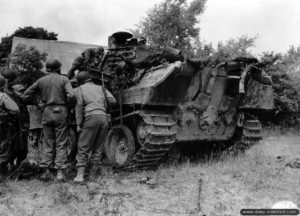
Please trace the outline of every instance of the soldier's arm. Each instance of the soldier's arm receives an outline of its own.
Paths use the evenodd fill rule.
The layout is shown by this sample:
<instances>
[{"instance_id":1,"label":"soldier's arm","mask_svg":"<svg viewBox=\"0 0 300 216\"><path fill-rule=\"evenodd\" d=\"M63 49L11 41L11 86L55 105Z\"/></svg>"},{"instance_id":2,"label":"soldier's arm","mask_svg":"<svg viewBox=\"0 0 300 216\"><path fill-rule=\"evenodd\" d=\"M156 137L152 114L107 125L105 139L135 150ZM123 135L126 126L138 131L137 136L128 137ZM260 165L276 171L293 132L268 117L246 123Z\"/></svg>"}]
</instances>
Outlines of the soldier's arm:
<instances>
[{"instance_id":1,"label":"soldier's arm","mask_svg":"<svg viewBox=\"0 0 300 216\"><path fill-rule=\"evenodd\" d=\"M72 67L67 73L67 77L70 79L72 79L74 76L76 69L76 68L72 66Z\"/></svg>"},{"instance_id":2,"label":"soldier's arm","mask_svg":"<svg viewBox=\"0 0 300 216\"><path fill-rule=\"evenodd\" d=\"M25 91L23 90L25 90L24 85L22 89L20 89L16 88L16 85L12 87L13 89L14 97L16 97L20 102L21 100L23 104L28 105L36 105L36 98L33 98L29 100L24 101L22 97L23 97Z\"/></svg>"},{"instance_id":3,"label":"soldier's arm","mask_svg":"<svg viewBox=\"0 0 300 216\"><path fill-rule=\"evenodd\" d=\"M23 101L28 101L32 98L31 97L39 93L40 89L40 80L38 80L30 86L24 93L21 97Z\"/></svg>"},{"instance_id":4,"label":"soldier's arm","mask_svg":"<svg viewBox=\"0 0 300 216\"><path fill-rule=\"evenodd\" d=\"M13 100L7 95L6 94L3 98L3 104L6 109L7 110L9 114L14 115L18 115L20 112L19 108L16 102Z\"/></svg>"},{"instance_id":5,"label":"soldier's arm","mask_svg":"<svg viewBox=\"0 0 300 216\"><path fill-rule=\"evenodd\" d=\"M93 54L93 50L91 47L90 49L87 49L83 52L83 56L82 54L84 61L84 63L86 63L92 58Z\"/></svg>"},{"instance_id":6,"label":"soldier's arm","mask_svg":"<svg viewBox=\"0 0 300 216\"><path fill-rule=\"evenodd\" d=\"M83 65L84 59L80 56L78 57L73 61L71 69L68 71L67 76L70 79L72 79L74 76L75 71L80 68Z\"/></svg>"},{"instance_id":7,"label":"soldier's arm","mask_svg":"<svg viewBox=\"0 0 300 216\"><path fill-rule=\"evenodd\" d=\"M67 100L69 105L74 106L76 103L76 98L75 93L73 89L69 80L67 81L66 82L65 87L65 91L67 96Z\"/></svg>"},{"instance_id":8,"label":"soldier's arm","mask_svg":"<svg viewBox=\"0 0 300 216\"><path fill-rule=\"evenodd\" d=\"M106 89L105 88L108 103L110 103L112 105L116 104L116 100L114 96Z\"/></svg>"},{"instance_id":9,"label":"soldier's arm","mask_svg":"<svg viewBox=\"0 0 300 216\"><path fill-rule=\"evenodd\" d=\"M78 127L82 128L83 123L84 111L84 103L82 95L81 89L79 86L76 90L76 98L77 100L75 109L76 117L76 122Z\"/></svg>"}]
</instances>

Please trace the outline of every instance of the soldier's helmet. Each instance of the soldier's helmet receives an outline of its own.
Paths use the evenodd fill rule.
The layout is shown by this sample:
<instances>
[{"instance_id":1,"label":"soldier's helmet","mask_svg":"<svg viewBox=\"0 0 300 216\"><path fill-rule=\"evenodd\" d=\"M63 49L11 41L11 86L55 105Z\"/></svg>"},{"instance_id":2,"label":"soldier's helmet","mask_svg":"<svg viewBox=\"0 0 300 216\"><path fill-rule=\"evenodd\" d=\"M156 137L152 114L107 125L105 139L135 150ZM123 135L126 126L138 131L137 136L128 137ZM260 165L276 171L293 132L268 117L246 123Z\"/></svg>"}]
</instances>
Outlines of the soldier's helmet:
<instances>
[{"instance_id":1,"label":"soldier's helmet","mask_svg":"<svg viewBox=\"0 0 300 216\"><path fill-rule=\"evenodd\" d=\"M49 72L55 72L59 71L62 65L60 61L56 59L49 59L46 63L46 71Z\"/></svg>"},{"instance_id":2,"label":"soldier's helmet","mask_svg":"<svg viewBox=\"0 0 300 216\"><path fill-rule=\"evenodd\" d=\"M2 75L5 79L10 80L14 80L17 76L17 72L9 68L6 68L2 73Z\"/></svg>"},{"instance_id":3,"label":"soldier's helmet","mask_svg":"<svg viewBox=\"0 0 300 216\"><path fill-rule=\"evenodd\" d=\"M6 84L6 80L1 74L0 76L0 89L4 88Z\"/></svg>"},{"instance_id":4,"label":"soldier's helmet","mask_svg":"<svg viewBox=\"0 0 300 216\"><path fill-rule=\"evenodd\" d=\"M96 48L95 47L94 52L95 56L101 56L104 52L104 48L101 46Z\"/></svg>"},{"instance_id":5,"label":"soldier's helmet","mask_svg":"<svg viewBox=\"0 0 300 216\"><path fill-rule=\"evenodd\" d=\"M79 84L82 84L88 81L92 80L92 77L90 73L86 71L81 71L77 74L76 78Z\"/></svg>"}]
</instances>

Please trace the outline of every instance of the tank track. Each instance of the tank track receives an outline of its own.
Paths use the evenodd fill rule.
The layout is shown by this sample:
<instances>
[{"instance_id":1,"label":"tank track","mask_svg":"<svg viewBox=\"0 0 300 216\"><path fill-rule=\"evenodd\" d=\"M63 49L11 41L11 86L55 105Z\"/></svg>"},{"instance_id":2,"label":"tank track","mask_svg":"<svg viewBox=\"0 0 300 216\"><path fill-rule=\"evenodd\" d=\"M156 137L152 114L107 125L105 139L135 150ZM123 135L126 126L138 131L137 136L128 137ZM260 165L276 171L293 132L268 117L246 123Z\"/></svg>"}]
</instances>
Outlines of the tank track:
<instances>
[{"instance_id":1,"label":"tank track","mask_svg":"<svg viewBox=\"0 0 300 216\"><path fill-rule=\"evenodd\" d=\"M262 126L259 120L244 120L243 125L243 131L242 142L246 144L251 146L252 145L256 143L260 140L262 139Z\"/></svg>"},{"instance_id":2,"label":"tank track","mask_svg":"<svg viewBox=\"0 0 300 216\"><path fill-rule=\"evenodd\" d=\"M141 142L141 147L133 157L130 162L130 167L139 168L139 169L144 168L155 168L159 163L164 156L169 152L176 140L176 123L173 119L171 115L166 114L150 113L144 113L141 115L143 123L143 128L145 133L145 137L142 144Z\"/></svg>"},{"instance_id":3,"label":"tank track","mask_svg":"<svg viewBox=\"0 0 300 216\"><path fill-rule=\"evenodd\" d=\"M238 133L236 137L235 135L231 141L230 140L231 146L225 151L228 152L234 153L243 152L248 149L254 145L259 141L262 139L262 126L259 120L252 119L250 120L244 120L243 124Z\"/></svg>"}]
</instances>

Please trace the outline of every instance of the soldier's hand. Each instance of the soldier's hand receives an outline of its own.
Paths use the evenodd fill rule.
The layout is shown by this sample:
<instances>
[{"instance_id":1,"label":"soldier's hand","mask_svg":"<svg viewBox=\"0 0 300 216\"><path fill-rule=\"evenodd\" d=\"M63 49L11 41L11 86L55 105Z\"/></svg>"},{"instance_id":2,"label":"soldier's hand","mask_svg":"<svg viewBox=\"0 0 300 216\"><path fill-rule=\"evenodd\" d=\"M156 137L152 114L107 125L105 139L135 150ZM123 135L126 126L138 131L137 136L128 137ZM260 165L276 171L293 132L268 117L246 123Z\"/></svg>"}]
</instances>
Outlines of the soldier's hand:
<instances>
[{"instance_id":1,"label":"soldier's hand","mask_svg":"<svg viewBox=\"0 0 300 216\"><path fill-rule=\"evenodd\" d=\"M79 126L77 126L77 131L79 134L82 130L83 129Z\"/></svg>"}]
</instances>

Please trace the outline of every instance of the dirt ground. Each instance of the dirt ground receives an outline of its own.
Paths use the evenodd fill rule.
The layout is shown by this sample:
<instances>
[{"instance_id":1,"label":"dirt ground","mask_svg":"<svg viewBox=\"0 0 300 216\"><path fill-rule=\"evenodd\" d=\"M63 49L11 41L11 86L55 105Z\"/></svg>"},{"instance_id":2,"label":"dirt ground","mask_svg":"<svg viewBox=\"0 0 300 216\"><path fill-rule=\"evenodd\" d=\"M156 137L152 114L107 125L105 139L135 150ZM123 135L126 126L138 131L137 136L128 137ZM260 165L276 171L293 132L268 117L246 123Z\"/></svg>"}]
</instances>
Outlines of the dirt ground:
<instances>
[{"instance_id":1,"label":"dirt ground","mask_svg":"<svg viewBox=\"0 0 300 216\"><path fill-rule=\"evenodd\" d=\"M289 200L300 206L300 136L270 136L244 153L236 156L228 156L218 160L216 159L205 162L192 163L188 161L178 165L161 167L156 171L127 172L114 173L107 169L97 182L91 182L84 185L77 185L71 182L63 183L54 182L46 183L37 180L23 181L11 181L0 185L0 216L12 215L33 216L66 216L87 215L91 216L104 215L200 215L213 216L217 215L228 216L238 216L242 208L269 208L275 203L282 200ZM143 183L147 176L149 181Z\"/></svg>"}]
</instances>

